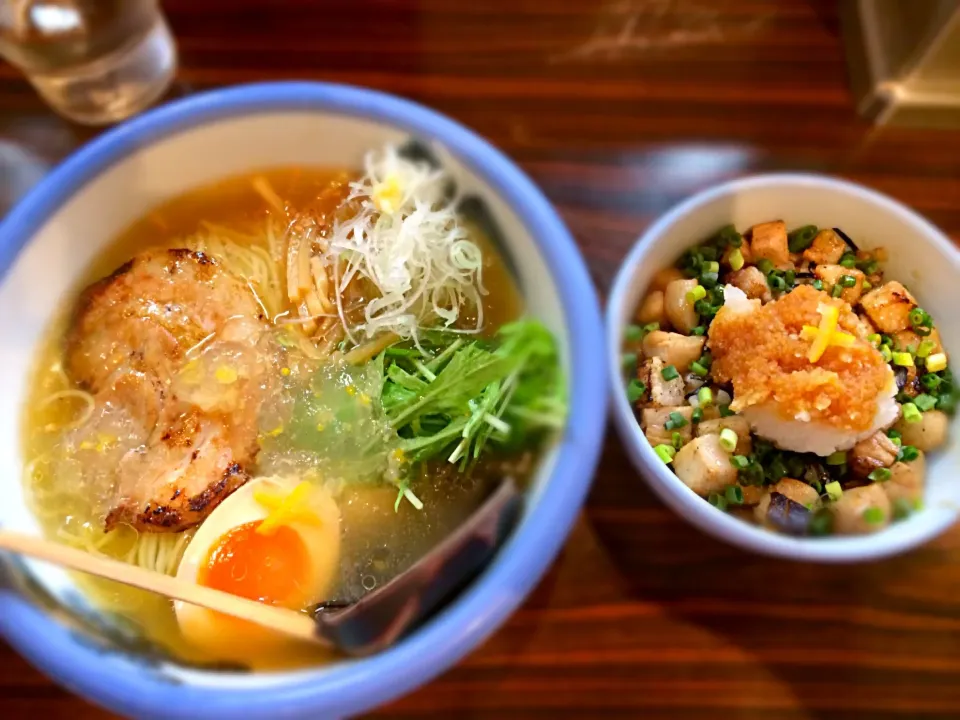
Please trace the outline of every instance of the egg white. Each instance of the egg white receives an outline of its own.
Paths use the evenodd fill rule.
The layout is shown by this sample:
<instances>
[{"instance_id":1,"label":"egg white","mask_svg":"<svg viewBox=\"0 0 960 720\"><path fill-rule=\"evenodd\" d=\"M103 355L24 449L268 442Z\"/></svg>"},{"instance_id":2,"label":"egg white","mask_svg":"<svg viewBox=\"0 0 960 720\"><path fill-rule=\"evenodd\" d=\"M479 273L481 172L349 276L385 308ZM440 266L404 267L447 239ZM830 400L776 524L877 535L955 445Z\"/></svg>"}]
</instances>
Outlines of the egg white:
<instances>
[{"instance_id":1,"label":"egg white","mask_svg":"<svg viewBox=\"0 0 960 720\"><path fill-rule=\"evenodd\" d=\"M224 535L238 526L265 519L270 511L253 498L258 489L268 488L271 493L286 494L299 484L297 480L277 477L265 477L251 481L236 491L211 513L199 528L186 549L177 572L177 579L195 583L212 550ZM181 633L192 644L224 659L245 659L258 652L274 652L278 646L290 641L258 626L237 620L176 600L174 608ZM310 498L310 507L320 520L319 525L295 522L288 525L298 533L306 548L310 559L311 576L306 579L309 602L314 603L326 600L338 568L340 547L340 514L336 503L325 489L315 485Z\"/></svg>"}]
</instances>

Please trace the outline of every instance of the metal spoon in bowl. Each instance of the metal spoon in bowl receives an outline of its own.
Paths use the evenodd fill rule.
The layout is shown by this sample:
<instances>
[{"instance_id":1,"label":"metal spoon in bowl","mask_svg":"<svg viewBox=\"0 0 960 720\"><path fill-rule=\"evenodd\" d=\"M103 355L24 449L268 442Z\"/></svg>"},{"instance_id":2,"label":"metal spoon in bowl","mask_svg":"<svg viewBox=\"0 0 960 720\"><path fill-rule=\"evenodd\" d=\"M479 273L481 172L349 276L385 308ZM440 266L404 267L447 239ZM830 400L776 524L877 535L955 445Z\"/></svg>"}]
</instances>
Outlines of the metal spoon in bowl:
<instances>
[{"instance_id":1,"label":"metal spoon in bowl","mask_svg":"<svg viewBox=\"0 0 960 720\"><path fill-rule=\"evenodd\" d=\"M352 603L323 603L311 609L309 614L267 605L110 559L33 536L0 530L0 550L33 557L44 561L146 590L252 622L298 639L338 649L352 655L370 654L388 646L436 609L477 575L493 557L516 523L521 507L521 496L513 480L507 478L460 527L409 568L384 585Z\"/></svg>"}]
</instances>

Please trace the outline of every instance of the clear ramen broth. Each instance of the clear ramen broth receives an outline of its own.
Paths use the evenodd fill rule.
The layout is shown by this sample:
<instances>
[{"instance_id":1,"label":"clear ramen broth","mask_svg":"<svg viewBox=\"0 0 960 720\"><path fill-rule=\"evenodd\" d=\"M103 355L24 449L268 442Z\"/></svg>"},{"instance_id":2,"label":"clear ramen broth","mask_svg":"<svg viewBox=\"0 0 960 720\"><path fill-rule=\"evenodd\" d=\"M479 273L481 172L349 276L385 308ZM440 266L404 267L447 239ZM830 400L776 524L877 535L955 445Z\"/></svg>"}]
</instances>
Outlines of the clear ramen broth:
<instances>
[{"instance_id":1,"label":"clear ramen broth","mask_svg":"<svg viewBox=\"0 0 960 720\"><path fill-rule=\"evenodd\" d=\"M421 452L424 428L446 414L426 416L411 428L385 421L390 379L426 365L420 384L438 383L444 363L471 344L497 343L498 330L522 317L523 304L513 279L489 241L473 226L463 229L482 254L482 299L477 308L466 302L448 330L482 327L478 333L444 336L447 353L425 346L429 328L423 331L423 343L385 332L351 340L344 329L362 320L362 308L378 296L378 289L361 278L346 286L336 311L304 322L286 300L292 218L307 213L313 218L343 217L353 173L302 168L283 168L228 179L172 199L136 222L98 256L64 306L37 355L23 420L24 481L34 512L48 536L71 545L174 575L197 529L227 509L231 496L190 527L144 526L143 514L116 514L117 481L103 478L155 440L128 430L123 410L130 396L96 392L73 375L77 362L68 355L78 332L70 327L96 294L76 297L84 286L113 282L128 261L151 248L198 250L251 287L260 308L256 365L265 373L252 426L257 448L243 466L244 478L291 476L332 496L341 517L338 567L319 600L353 600L382 584L414 562L468 516L494 484L507 473L522 481L532 471L540 445L557 418L536 425L539 409L511 412L512 395L487 419L492 439L468 461L456 441L428 457ZM78 576L76 580L98 606L123 616L148 638L190 662L224 661L222 651L184 637L170 601L115 584ZM237 388L246 370L205 360L225 335L211 334L186 351L161 394L161 414L172 396L196 398L199 421L226 413L203 393ZM330 658L324 652L284 642L229 657L253 668L278 668L322 662ZM347 436L382 437L374 463L366 464L366 445ZM198 361L206 374L184 395L182 382ZM529 432L518 441L506 439L519 423L522 417ZM373 204L384 217L390 205L374 196ZM304 397L320 398L317 406L300 407ZM330 276L347 267L351 255L346 254ZM348 394L358 407L344 409ZM525 397L522 384L514 397ZM356 353L367 356L354 365Z\"/></svg>"}]
</instances>

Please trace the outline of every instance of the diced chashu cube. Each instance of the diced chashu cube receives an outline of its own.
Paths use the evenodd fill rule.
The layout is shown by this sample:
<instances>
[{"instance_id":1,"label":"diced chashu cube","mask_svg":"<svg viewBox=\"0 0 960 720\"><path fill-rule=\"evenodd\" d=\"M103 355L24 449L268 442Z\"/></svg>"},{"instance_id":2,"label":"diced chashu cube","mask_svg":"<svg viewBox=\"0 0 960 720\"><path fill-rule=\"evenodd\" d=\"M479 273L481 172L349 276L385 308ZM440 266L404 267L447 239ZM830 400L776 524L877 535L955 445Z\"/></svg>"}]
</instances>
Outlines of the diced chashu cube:
<instances>
[{"instance_id":1,"label":"diced chashu cube","mask_svg":"<svg viewBox=\"0 0 960 720\"><path fill-rule=\"evenodd\" d=\"M737 482L737 470L730 461L730 456L720 445L719 435L711 434L695 438L680 449L674 458L673 463L674 470L680 480L699 495L706 496L710 494L723 492L725 488Z\"/></svg>"},{"instance_id":2,"label":"diced chashu cube","mask_svg":"<svg viewBox=\"0 0 960 720\"><path fill-rule=\"evenodd\" d=\"M737 434L738 441L734 453L741 455L749 455L752 451L752 444L749 424L746 419L738 415L724 417L703 421L697 424L696 435L701 436L713 434L719 435L723 429L730 429Z\"/></svg>"},{"instance_id":3,"label":"diced chashu cube","mask_svg":"<svg viewBox=\"0 0 960 720\"><path fill-rule=\"evenodd\" d=\"M755 517L760 524L766 525L772 494L779 493L794 502L809 508L815 508L819 503L819 495L813 487L801 481L790 478L783 478L772 486L769 489L759 501L754 510Z\"/></svg>"},{"instance_id":4,"label":"diced chashu cube","mask_svg":"<svg viewBox=\"0 0 960 720\"><path fill-rule=\"evenodd\" d=\"M916 459L908 463L904 462L896 462L890 467L891 475L889 480L880 484L891 503L895 503L900 499L904 500L914 507L922 500L925 486L925 455L921 452Z\"/></svg>"},{"instance_id":5,"label":"diced chashu cube","mask_svg":"<svg viewBox=\"0 0 960 720\"><path fill-rule=\"evenodd\" d=\"M755 261L761 259L768 259L776 266L782 266L790 263L786 225L782 220L755 225L751 229L750 245Z\"/></svg>"},{"instance_id":6,"label":"diced chashu cube","mask_svg":"<svg viewBox=\"0 0 960 720\"><path fill-rule=\"evenodd\" d=\"M886 527L891 522L891 504L887 494L880 483L872 483L866 486L851 488L843 491L841 498L829 505L834 517L834 532L838 534L865 534L878 531ZM871 522L865 517L865 513L872 508L880 510L881 518L879 522Z\"/></svg>"},{"instance_id":7,"label":"diced chashu cube","mask_svg":"<svg viewBox=\"0 0 960 720\"><path fill-rule=\"evenodd\" d=\"M903 445L911 445L922 451L926 452L936 449L945 443L948 437L949 416L941 410L931 410L921 414L920 420L916 422L907 422L903 417L896 423L895 428L901 433Z\"/></svg>"},{"instance_id":8,"label":"diced chashu cube","mask_svg":"<svg viewBox=\"0 0 960 720\"><path fill-rule=\"evenodd\" d=\"M909 348L913 348L914 352L919 347L920 343L926 340L932 343L932 348L929 354L934 354L944 352L939 333L937 329L933 328L928 336L921 336L909 329L900 331L892 334L895 342L895 346L897 350L905 351Z\"/></svg>"},{"instance_id":9,"label":"diced chashu cube","mask_svg":"<svg viewBox=\"0 0 960 720\"><path fill-rule=\"evenodd\" d=\"M875 326L883 333L895 333L910 327L909 315L912 310L917 307L917 302L905 287L897 281L890 281L879 287L865 294L860 300L861 305Z\"/></svg>"},{"instance_id":10,"label":"diced chashu cube","mask_svg":"<svg viewBox=\"0 0 960 720\"><path fill-rule=\"evenodd\" d=\"M641 426L648 441L654 446L661 444L671 444L673 432L678 432L684 445L693 438L693 427L692 418L693 408L687 405L683 406L658 408L647 408L642 411L641 418ZM670 419L670 414L676 412L687 422L682 427L668 429L664 426Z\"/></svg>"},{"instance_id":11,"label":"diced chashu cube","mask_svg":"<svg viewBox=\"0 0 960 720\"><path fill-rule=\"evenodd\" d=\"M853 277L856 283L852 286L843 288L840 298L854 306L861 298L865 276L861 271L854 268L849 268L839 265L820 265L815 268L815 274L823 283L825 290L829 292L839 282L841 277L846 276Z\"/></svg>"},{"instance_id":12,"label":"diced chashu cube","mask_svg":"<svg viewBox=\"0 0 960 720\"><path fill-rule=\"evenodd\" d=\"M659 323L660 327L665 327L667 323L666 316L664 310L664 292L661 290L652 290L643 300L636 313L635 318L638 323L646 325L655 322Z\"/></svg>"},{"instance_id":13,"label":"diced chashu cube","mask_svg":"<svg viewBox=\"0 0 960 720\"><path fill-rule=\"evenodd\" d=\"M865 477L878 468L890 467L896 460L898 453L898 448L883 431L878 431L869 437L857 443L852 450L850 458L851 470L858 476Z\"/></svg>"},{"instance_id":14,"label":"diced chashu cube","mask_svg":"<svg viewBox=\"0 0 960 720\"><path fill-rule=\"evenodd\" d=\"M740 485L743 498L742 505L748 507L758 505L764 498L768 496L768 490L765 486L751 485Z\"/></svg>"},{"instance_id":15,"label":"diced chashu cube","mask_svg":"<svg viewBox=\"0 0 960 720\"><path fill-rule=\"evenodd\" d=\"M685 404L683 378L679 375L671 380L664 379L662 373L667 364L657 357L649 358L649 382L650 402L657 407L675 407Z\"/></svg>"},{"instance_id":16,"label":"diced chashu cube","mask_svg":"<svg viewBox=\"0 0 960 720\"><path fill-rule=\"evenodd\" d=\"M696 361L702 354L706 338L702 336L687 336L676 333L660 331L654 331L647 334L643 341L642 346L644 357L658 357L667 365L674 365L680 373L686 373L692 362Z\"/></svg>"},{"instance_id":17,"label":"diced chashu cube","mask_svg":"<svg viewBox=\"0 0 960 720\"><path fill-rule=\"evenodd\" d=\"M803 258L818 265L833 265L839 262L847 248L846 244L832 229L825 229L818 232L811 246L803 252Z\"/></svg>"},{"instance_id":18,"label":"diced chashu cube","mask_svg":"<svg viewBox=\"0 0 960 720\"><path fill-rule=\"evenodd\" d=\"M672 280L664 290L664 312L671 325L681 333L688 334L698 324L698 315L695 309L695 302L687 298L688 293L700 284L696 279Z\"/></svg>"},{"instance_id":19,"label":"diced chashu cube","mask_svg":"<svg viewBox=\"0 0 960 720\"><path fill-rule=\"evenodd\" d=\"M758 268L754 266L746 266L740 270L730 273L726 280L730 284L740 289L751 299L759 299L764 303L768 302L773 298L766 278Z\"/></svg>"}]
</instances>

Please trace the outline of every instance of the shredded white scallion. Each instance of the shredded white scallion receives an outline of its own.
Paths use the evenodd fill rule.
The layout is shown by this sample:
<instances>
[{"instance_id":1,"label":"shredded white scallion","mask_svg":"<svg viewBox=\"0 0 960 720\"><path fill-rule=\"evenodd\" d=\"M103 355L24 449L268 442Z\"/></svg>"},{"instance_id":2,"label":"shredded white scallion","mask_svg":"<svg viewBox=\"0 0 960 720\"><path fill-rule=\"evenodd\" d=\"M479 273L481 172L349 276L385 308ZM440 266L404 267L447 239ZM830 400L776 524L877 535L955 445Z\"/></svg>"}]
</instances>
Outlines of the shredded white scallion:
<instances>
[{"instance_id":1,"label":"shredded white scallion","mask_svg":"<svg viewBox=\"0 0 960 720\"><path fill-rule=\"evenodd\" d=\"M440 322L449 328L458 322L465 308L475 312L476 320L468 332L479 332L483 325L482 300L482 251L459 221L453 204L447 196L447 176L427 165L401 157L394 147L387 146L383 151L366 155L364 176L353 184L345 205L357 210L350 217L337 219L331 231L325 261L333 269L334 293L338 302L352 282L362 279L372 284L379 293L365 306L363 321L350 324L342 308L338 309L345 333L353 342L359 334L369 339L384 331L391 331L402 338L417 341L419 329Z\"/></svg>"}]
</instances>

